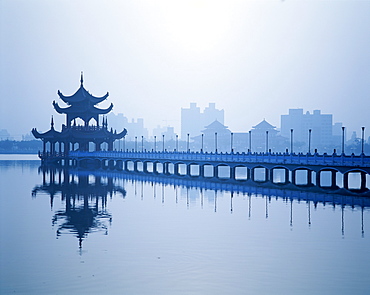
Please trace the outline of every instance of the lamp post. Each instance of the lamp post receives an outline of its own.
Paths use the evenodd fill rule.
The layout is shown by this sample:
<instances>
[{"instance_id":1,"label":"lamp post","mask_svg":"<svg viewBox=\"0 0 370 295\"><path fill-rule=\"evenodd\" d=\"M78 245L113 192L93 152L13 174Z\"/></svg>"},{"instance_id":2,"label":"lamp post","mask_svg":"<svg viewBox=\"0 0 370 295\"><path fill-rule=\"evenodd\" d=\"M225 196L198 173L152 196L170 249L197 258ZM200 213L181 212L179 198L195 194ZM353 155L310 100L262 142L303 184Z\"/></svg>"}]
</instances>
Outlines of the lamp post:
<instances>
[{"instance_id":1,"label":"lamp post","mask_svg":"<svg viewBox=\"0 0 370 295\"><path fill-rule=\"evenodd\" d=\"M362 145L361 154L364 154L364 133L365 127L360 128L362 129Z\"/></svg>"},{"instance_id":2,"label":"lamp post","mask_svg":"<svg viewBox=\"0 0 370 295\"><path fill-rule=\"evenodd\" d=\"M162 138L162 152L164 152L164 148L165 144L164 145L165 141L165 136L163 133Z\"/></svg>"},{"instance_id":3,"label":"lamp post","mask_svg":"<svg viewBox=\"0 0 370 295\"><path fill-rule=\"evenodd\" d=\"M125 146L126 148L125 143L125 136L123 139L123 151L125 151Z\"/></svg>"},{"instance_id":4,"label":"lamp post","mask_svg":"<svg viewBox=\"0 0 370 295\"><path fill-rule=\"evenodd\" d=\"M268 130L266 130L266 153L268 153Z\"/></svg>"},{"instance_id":5,"label":"lamp post","mask_svg":"<svg viewBox=\"0 0 370 295\"><path fill-rule=\"evenodd\" d=\"M190 134L188 132L187 137L187 152L190 152L189 143L189 138Z\"/></svg>"},{"instance_id":6,"label":"lamp post","mask_svg":"<svg viewBox=\"0 0 370 295\"><path fill-rule=\"evenodd\" d=\"M231 139L230 146L231 153L233 153L233 135L235 134L231 133L231 137L230 141Z\"/></svg>"},{"instance_id":7,"label":"lamp post","mask_svg":"<svg viewBox=\"0 0 370 295\"><path fill-rule=\"evenodd\" d=\"M293 129L290 130L291 134L291 153L293 153Z\"/></svg>"},{"instance_id":8,"label":"lamp post","mask_svg":"<svg viewBox=\"0 0 370 295\"><path fill-rule=\"evenodd\" d=\"M141 150L143 153L144 141L144 136L142 136L142 140L141 144L142 142L141 146Z\"/></svg>"},{"instance_id":9,"label":"lamp post","mask_svg":"<svg viewBox=\"0 0 370 295\"><path fill-rule=\"evenodd\" d=\"M345 127L342 127L342 155L344 155L344 139L345 131Z\"/></svg>"},{"instance_id":10,"label":"lamp post","mask_svg":"<svg viewBox=\"0 0 370 295\"><path fill-rule=\"evenodd\" d=\"M135 136L135 152L137 152L137 136Z\"/></svg>"},{"instance_id":11,"label":"lamp post","mask_svg":"<svg viewBox=\"0 0 370 295\"><path fill-rule=\"evenodd\" d=\"M252 152L251 146L252 148L252 143L251 130L249 132L249 151Z\"/></svg>"},{"instance_id":12,"label":"lamp post","mask_svg":"<svg viewBox=\"0 0 370 295\"><path fill-rule=\"evenodd\" d=\"M201 137L201 154L203 152L204 142L204 134L202 134Z\"/></svg>"},{"instance_id":13,"label":"lamp post","mask_svg":"<svg viewBox=\"0 0 370 295\"><path fill-rule=\"evenodd\" d=\"M311 134L312 130L310 128L309 130L309 139L308 152L310 155L311 145Z\"/></svg>"},{"instance_id":14,"label":"lamp post","mask_svg":"<svg viewBox=\"0 0 370 295\"><path fill-rule=\"evenodd\" d=\"M215 132L215 153L217 153L217 132Z\"/></svg>"},{"instance_id":15,"label":"lamp post","mask_svg":"<svg viewBox=\"0 0 370 295\"><path fill-rule=\"evenodd\" d=\"M178 149L178 136L176 133L176 148L175 150L177 153Z\"/></svg>"},{"instance_id":16,"label":"lamp post","mask_svg":"<svg viewBox=\"0 0 370 295\"><path fill-rule=\"evenodd\" d=\"M154 136L154 152L156 152L156 136Z\"/></svg>"}]
</instances>

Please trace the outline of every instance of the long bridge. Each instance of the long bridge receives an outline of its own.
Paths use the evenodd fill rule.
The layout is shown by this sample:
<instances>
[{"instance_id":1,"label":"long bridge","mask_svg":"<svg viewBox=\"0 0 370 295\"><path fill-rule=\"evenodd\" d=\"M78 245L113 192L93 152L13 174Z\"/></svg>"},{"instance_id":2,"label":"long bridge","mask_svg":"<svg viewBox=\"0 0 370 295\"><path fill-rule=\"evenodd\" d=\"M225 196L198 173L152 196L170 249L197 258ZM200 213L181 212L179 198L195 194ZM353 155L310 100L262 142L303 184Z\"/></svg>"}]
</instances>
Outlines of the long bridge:
<instances>
[{"instance_id":1,"label":"long bridge","mask_svg":"<svg viewBox=\"0 0 370 295\"><path fill-rule=\"evenodd\" d=\"M363 194L369 194L367 183L370 178L370 157L364 154L358 155L333 154L274 153L217 153L195 152L172 152L164 151L160 152L146 151L96 151L92 152L78 151L70 151L67 155L60 153L51 154L40 153L40 159L52 159L64 165L70 165L76 167L134 172L181 176L187 178L205 178L219 180L224 180L258 184L268 183L282 187L291 185L302 188L320 188L326 191L343 193L348 192ZM356 176L358 180L355 187L351 186L349 179Z\"/></svg>"}]
</instances>

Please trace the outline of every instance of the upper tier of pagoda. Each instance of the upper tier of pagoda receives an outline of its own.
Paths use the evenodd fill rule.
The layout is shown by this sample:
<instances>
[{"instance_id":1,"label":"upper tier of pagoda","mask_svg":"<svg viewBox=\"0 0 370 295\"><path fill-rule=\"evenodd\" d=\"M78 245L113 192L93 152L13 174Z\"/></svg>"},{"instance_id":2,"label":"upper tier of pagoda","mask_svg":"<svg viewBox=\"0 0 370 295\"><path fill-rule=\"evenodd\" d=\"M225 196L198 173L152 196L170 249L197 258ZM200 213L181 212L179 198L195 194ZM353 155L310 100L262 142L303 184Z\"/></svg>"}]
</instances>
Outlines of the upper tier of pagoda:
<instances>
[{"instance_id":1,"label":"upper tier of pagoda","mask_svg":"<svg viewBox=\"0 0 370 295\"><path fill-rule=\"evenodd\" d=\"M53 105L55 109L58 113L67 115L67 126L71 126L71 121L77 118L81 118L85 123L85 125L88 125L89 120L93 118L96 120L97 124L99 124L98 119L98 115L108 114L113 108L112 102L108 108L104 109L100 109L94 106L105 100L109 95L108 91L103 97L96 97L92 95L84 88L83 83L83 74L81 73L80 87L73 95L69 96L64 96L58 89L58 94L60 98L69 106L64 108L60 107L57 102L53 101Z\"/></svg>"}]
</instances>

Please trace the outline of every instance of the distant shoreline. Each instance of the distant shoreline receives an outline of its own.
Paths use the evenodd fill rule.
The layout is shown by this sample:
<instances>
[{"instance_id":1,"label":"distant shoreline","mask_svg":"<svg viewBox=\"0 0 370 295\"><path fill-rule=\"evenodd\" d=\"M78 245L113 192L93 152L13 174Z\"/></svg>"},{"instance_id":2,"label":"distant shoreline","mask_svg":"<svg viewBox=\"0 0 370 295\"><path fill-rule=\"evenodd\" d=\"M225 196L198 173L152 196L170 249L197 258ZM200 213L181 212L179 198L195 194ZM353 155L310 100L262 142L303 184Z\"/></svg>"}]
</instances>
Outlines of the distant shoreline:
<instances>
[{"instance_id":1,"label":"distant shoreline","mask_svg":"<svg viewBox=\"0 0 370 295\"><path fill-rule=\"evenodd\" d=\"M18 154L27 155L38 155L38 153L37 152L33 152L19 151L20 152L12 151L0 151L0 154L7 154L7 155L11 154L20 155Z\"/></svg>"},{"instance_id":2,"label":"distant shoreline","mask_svg":"<svg viewBox=\"0 0 370 295\"><path fill-rule=\"evenodd\" d=\"M33 154L27 153L29 154L22 153L24 154L18 153L0 153L0 161L24 161L22 160L30 161L28 160L35 161L40 161L40 159L37 154Z\"/></svg>"}]
</instances>

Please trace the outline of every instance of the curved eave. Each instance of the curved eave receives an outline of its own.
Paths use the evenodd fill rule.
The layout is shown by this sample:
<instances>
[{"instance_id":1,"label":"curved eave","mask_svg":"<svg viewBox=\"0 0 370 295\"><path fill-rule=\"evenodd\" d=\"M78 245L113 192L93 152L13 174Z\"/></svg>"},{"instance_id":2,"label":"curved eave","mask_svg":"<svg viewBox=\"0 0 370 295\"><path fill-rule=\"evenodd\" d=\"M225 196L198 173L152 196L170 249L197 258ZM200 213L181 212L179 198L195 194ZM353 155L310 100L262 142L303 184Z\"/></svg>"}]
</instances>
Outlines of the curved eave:
<instances>
[{"instance_id":1,"label":"curved eave","mask_svg":"<svg viewBox=\"0 0 370 295\"><path fill-rule=\"evenodd\" d=\"M56 111L61 114L66 113L70 111L71 111L71 107L61 108L54 100L53 102L53 106Z\"/></svg>"},{"instance_id":2,"label":"curved eave","mask_svg":"<svg viewBox=\"0 0 370 295\"><path fill-rule=\"evenodd\" d=\"M127 133L127 131L125 128L123 131L117 134L115 134L114 133L115 139L120 139L125 137Z\"/></svg>"},{"instance_id":3,"label":"curved eave","mask_svg":"<svg viewBox=\"0 0 370 295\"><path fill-rule=\"evenodd\" d=\"M111 103L111 105L106 109L101 109L94 107L91 108L91 113L94 114L106 114L110 112L113 108L113 103Z\"/></svg>"},{"instance_id":4,"label":"curved eave","mask_svg":"<svg viewBox=\"0 0 370 295\"><path fill-rule=\"evenodd\" d=\"M48 131L44 133L40 133L35 129L37 128L33 128L31 132L32 132L33 136L38 139L49 138L54 138L59 136L62 134L59 132L54 130L54 128L53 128Z\"/></svg>"},{"instance_id":5,"label":"curved eave","mask_svg":"<svg viewBox=\"0 0 370 295\"><path fill-rule=\"evenodd\" d=\"M108 108L104 109L100 109L96 107L92 106L88 107L88 109L84 110L79 109L81 108L76 109L72 106L71 106L64 108L60 107L54 100L53 105L53 106L57 112L61 114L68 113L84 114L85 113L91 114L91 116L93 116L97 114L106 114L110 112L113 108L113 104L111 102L111 104Z\"/></svg>"},{"instance_id":6,"label":"curved eave","mask_svg":"<svg viewBox=\"0 0 370 295\"><path fill-rule=\"evenodd\" d=\"M58 94L61 100L62 99L65 103L70 104L72 104L76 102L80 102L86 100L88 100L94 104L97 104L105 100L109 95L108 91L104 96L100 97L98 97L91 95L83 86L79 86L81 87L71 96L67 96L63 95L58 89Z\"/></svg>"}]
</instances>

